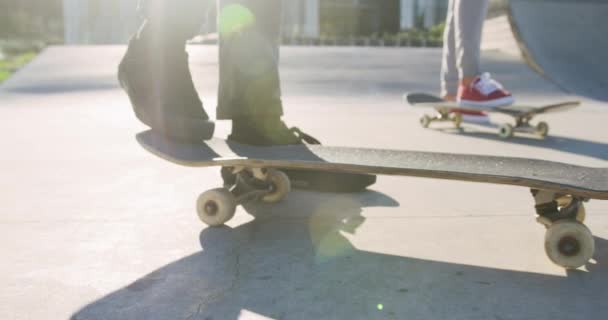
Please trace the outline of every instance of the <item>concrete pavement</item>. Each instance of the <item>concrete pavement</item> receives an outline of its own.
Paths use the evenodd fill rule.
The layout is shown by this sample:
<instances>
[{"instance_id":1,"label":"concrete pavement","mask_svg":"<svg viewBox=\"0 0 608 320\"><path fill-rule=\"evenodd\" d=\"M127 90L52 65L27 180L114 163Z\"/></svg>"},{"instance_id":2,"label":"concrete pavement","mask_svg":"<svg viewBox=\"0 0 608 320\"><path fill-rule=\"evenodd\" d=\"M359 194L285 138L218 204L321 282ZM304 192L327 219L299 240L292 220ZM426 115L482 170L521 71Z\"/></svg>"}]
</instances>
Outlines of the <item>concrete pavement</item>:
<instances>
[{"instance_id":1,"label":"concrete pavement","mask_svg":"<svg viewBox=\"0 0 608 320\"><path fill-rule=\"evenodd\" d=\"M57 47L49 49L0 88L0 239L3 261L0 267L0 319L386 319L599 319L608 312L603 293L608 283L608 202L592 201L587 206L589 226L596 236L596 259L581 271L565 271L551 264L543 252L544 228L534 222L532 201L526 188L413 178L381 177L370 191L349 196L295 191L279 206L250 205L239 209L227 228L207 229L197 219L193 205L198 193L220 185L218 170L183 168L162 161L140 149L133 136L145 128L137 122L115 80L115 67L125 47ZM287 121L320 138L325 144L532 157L592 166L608 167L607 105L583 98L584 106L571 112L542 117L552 123L552 135L543 141L521 136L505 142L486 129L470 127L462 133L447 130L421 129L417 121L422 111L402 105L401 96L404 91L438 91L439 49L339 48L282 48L282 75ZM570 98L528 68L517 58L487 51L483 64L522 101L552 102ZM198 89L212 115L217 84L217 48L191 47L191 63ZM229 123L219 122L217 136L225 136L230 130Z\"/></svg>"}]
</instances>

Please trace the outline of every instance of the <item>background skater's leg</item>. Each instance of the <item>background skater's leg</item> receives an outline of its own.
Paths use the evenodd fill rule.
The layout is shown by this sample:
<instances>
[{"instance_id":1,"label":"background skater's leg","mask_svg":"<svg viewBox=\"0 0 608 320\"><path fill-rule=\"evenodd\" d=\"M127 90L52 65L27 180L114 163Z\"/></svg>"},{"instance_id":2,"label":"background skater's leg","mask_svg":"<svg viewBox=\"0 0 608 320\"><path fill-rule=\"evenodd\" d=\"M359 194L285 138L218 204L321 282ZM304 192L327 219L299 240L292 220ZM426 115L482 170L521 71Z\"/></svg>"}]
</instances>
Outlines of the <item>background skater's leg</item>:
<instances>
[{"instance_id":1,"label":"background skater's leg","mask_svg":"<svg viewBox=\"0 0 608 320\"><path fill-rule=\"evenodd\" d=\"M488 0L455 0L454 10L455 36L456 62L459 74L459 78L465 82L466 86L470 81L481 73L480 60L480 51L482 30L488 7Z\"/></svg>"},{"instance_id":2,"label":"background skater's leg","mask_svg":"<svg viewBox=\"0 0 608 320\"><path fill-rule=\"evenodd\" d=\"M482 73L480 64L481 54L480 48L481 44L482 30L488 7L488 0L455 0L454 14L455 30L456 64L459 71L460 82L457 99L461 105L472 107L497 107L512 104L514 100L511 94L502 87L496 80L492 79L489 73Z\"/></svg>"},{"instance_id":3,"label":"background skater's leg","mask_svg":"<svg viewBox=\"0 0 608 320\"><path fill-rule=\"evenodd\" d=\"M459 81L459 71L456 64L456 58L457 54L456 49L455 30L456 28L455 23L454 8L456 0L450 0L448 6L447 14L443 39L444 40L443 47L441 75L441 97L449 101L455 101L458 89Z\"/></svg>"}]
</instances>

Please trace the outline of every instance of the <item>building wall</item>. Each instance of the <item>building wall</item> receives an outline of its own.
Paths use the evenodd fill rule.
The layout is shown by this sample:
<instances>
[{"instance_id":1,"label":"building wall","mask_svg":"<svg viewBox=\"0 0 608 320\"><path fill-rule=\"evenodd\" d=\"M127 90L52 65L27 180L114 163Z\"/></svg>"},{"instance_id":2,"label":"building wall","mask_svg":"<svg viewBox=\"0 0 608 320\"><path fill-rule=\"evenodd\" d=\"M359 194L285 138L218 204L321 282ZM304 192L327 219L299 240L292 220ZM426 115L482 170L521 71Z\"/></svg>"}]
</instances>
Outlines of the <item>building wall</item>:
<instances>
[{"instance_id":1,"label":"building wall","mask_svg":"<svg viewBox=\"0 0 608 320\"><path fill-rule=\"evenodd\" d=\"M283 15L283 34L289 37L303 37L316 38L322 35L345 36L368 36L374 34L394 33L415 27L428 27L441 22L444 18L448 0L284 0ZM136 11L137 0L64 0L64 35L66 44L98 44L125 43L130 35L135 31L139 21ZM204 30L209 32L212 27L206 26Z\"/></svg>"},{"instance_id":2,"label":"building wall","mask_svg":"<svg viewBox=\"0 0 608 320\"><path fill-rule=\"evenodd\" d=\"M283 25L282 34L288 37L303 37L314 38L319 37L320 31L320 14L319 16L320 5L319 0L289 0L283 2Z\"/></svg>"},{"instance_id":3,"label":"building wall","mask_svg":"<svg viewBox=\"0 0 608 320\"><path fill-rule=\"evenodd\" d=\"M63 38L62 0L0 0L0 38L5 39L32 39L56 42Z\"/></svg>"},{"instance_id":4,"label":"building wall","mask_svg":"<svg viewBox=\"0 0 608 320\"><path fill-rule=\"evenodd\" d=\"M407 30L407 29L424 27L427 28L440 23L444 21L446 16L448 1L450 0L400 0L400 26L401 30Z\"/></svg>"},{"instance_id":5,"label":"building wall","mask_svg":"<svg viewBox=\"0 0 608 320\"><path fill-rule=\"evenodd\" d=\"M102 44L125 43L130 35L135 29L138 23L138 17L136 12L137 4L137 0L64 0L64 36L66 44Z\"/></svg>"},{"instance_id":6,"label":"building wall","mask_svg":"<svg viewBox=\"0 0 608 320\"><path fill-rule=\"evenodd\" d=\"M332 37L369 36L375 34L396 33L399 29L399 0L321 0L320 11L321 34Z\"/></svg>"}]
</instances>

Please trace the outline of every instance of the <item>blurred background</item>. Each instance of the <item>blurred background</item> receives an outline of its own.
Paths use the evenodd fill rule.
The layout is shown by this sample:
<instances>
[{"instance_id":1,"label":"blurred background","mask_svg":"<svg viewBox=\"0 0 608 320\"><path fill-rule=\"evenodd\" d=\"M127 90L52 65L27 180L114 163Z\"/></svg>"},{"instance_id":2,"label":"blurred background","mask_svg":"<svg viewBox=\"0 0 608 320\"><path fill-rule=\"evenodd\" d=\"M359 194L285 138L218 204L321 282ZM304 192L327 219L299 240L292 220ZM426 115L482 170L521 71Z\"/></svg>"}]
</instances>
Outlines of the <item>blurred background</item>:
<instances>
[{"instance_id":1,"label":"blurred background","mask_svg":"<svg viewBox=\"0 0 608 320\"><path fill-rule=\"evenodd\" d=\"M299 39L321 40L325 38L346 39L364 37L391 39L403 32L425 32L441 26L445 16L448 0L288 0L283 3L283 34L286 39ZM17 39L50 43L83 44L110 44L125 43L138 24L136 9L138 0L0 0L0 40L5 41ZM213 33L215 26L214 21L202 22L202 33ZM436 32L428 35L428 40L441 41L440 33ZM503 1L494 1L493 8L500 8ZM214 20L214 15L209 15L210 20Z\"/></svg>"},{"instance_id":2,"label":"blurred background","mask_svg":"<svg viewBox=\"0 0 608 320\"><path fill-rule=\"evenodd\" d=\"M441 46L443 27L448 0L284 0L283 5L283 44L288 45L345 45L368 46L411 46L434 47ZM33 58L37 52L46 46L56 44L79 45L125 44L140 22L136 9L138 0L0 0L0 82L20 66ZM192 43L207 44L216 43L215 29L216 23L212 8L207 16L207 21L201 21L201 36L194 39ZM494 0L489 15L495 15L505 7L505 1Z\"/></svg>"},{"instance_id":3,"label":"blurred background","mask_svg":"<svg viewBox=\"0 0 608 320\"><path fill-rule=\"evenodd\" d=\"M70 44L95 44L124 43L137 25L138 19L136 11L137 0L1 0L0 5L0 36L5 40L9 38L21 38ZM429 29L441 23L444 19L448 0L284 0L283 11L284 34L286 38L301 38L318 39L326 37L379 37L397 34L401 31ZM207 32L213 32L214 23L204 23Z\"/></svg>"}]
</instances>

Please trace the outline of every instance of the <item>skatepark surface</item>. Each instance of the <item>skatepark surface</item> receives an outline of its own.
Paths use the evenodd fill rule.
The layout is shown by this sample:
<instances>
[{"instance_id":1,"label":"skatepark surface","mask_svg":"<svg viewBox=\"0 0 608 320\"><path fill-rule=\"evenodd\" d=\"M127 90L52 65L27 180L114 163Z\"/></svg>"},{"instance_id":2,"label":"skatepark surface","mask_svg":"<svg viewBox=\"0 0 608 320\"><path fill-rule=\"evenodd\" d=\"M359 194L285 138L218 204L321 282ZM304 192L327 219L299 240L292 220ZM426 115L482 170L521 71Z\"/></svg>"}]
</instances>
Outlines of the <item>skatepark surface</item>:
<instances>
[{"instance_id":1,"label":"skatepark surface","mask_svg":"<svg viewBox=\"0 0 608 320\"><path fill-rule=\"evenodd\" d=\"M544 228L534 221L533 200L526 188L428 179L381 176L369 191L356 194L329 194L295 191L280 205L246 205L225 228L206 228L197 218L194 205L198 193L221 185L218 169L178 167L144 151L133 138L146 127L138 123L115 79L116 66L125 49L121 46L96 47L51 47L0 87L0 239L3 261L0 267L0 319L494 319L602 319L608 311L604 293L608 284L608 202L592 201L587 204L588 224L596 238L596 257L582 270L566 271L551 264L543 250ZM584 105L574 111L541 117L552 125L552 134L545 141L525 136L502 141L491 129L469 126L462 133L449 129L422 129L417 122L423 110L404 106L400 98L405 91L437 92L440 49L348 48L284 47L281 68L286 120L330 145L484 154L533 158L608 168L608 132L605 128L608 106L599 101L568 94L527 67L519 58L493 51L484 52L484 65L524 102L548 103L581 98ZM217 79L217 48L212 46L189 47L195 81L208 111L214 114ZM229 134L230 123L218 122L217 137Z\"/></svg>"},{"instance_id":2,"label":"skatepark surface","mask_svg":"<svg viewBox=\"0 0 608 320\"><path fill-rule=\"evenodd\" d=\"M608 37L606 33L608 29L608 2L601 0L510 0L510 21L516 38L523 49L524 53L530 64L549 79L562 88L573 93L608 102L608 65L605 60L608 55Z\"/></svg>"}]
</instances>

